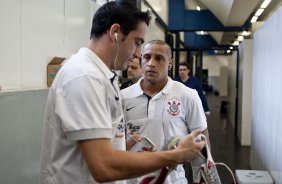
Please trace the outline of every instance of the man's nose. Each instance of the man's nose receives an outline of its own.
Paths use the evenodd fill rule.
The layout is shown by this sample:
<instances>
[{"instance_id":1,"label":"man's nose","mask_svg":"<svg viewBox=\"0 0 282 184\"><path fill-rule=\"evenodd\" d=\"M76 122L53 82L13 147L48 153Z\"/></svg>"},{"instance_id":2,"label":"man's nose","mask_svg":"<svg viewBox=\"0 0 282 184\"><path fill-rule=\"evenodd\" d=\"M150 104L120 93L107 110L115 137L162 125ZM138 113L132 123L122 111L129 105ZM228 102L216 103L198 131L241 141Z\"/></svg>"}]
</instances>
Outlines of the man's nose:
<instances>
[{"instance_id":1,"label":"man's nose","mask_svg":"<svg viewBox=\"0 0 282 184\"><path fill-rule=\"evenodd\" d=\"M155 61L152 56L148 62L148 66L151 66L149 67L155 66Z\"/></svg>"},{"instance_id":2,"label":"man's nose","mask_svg":"<svg viewBox=\"0 0 282 184\"><path fill-rule=\"evenodd\" d=\"M140 47L136 48L136 49L133 55L134 58L138 58L138 60L141 56L141 48Z\"/></svg>"}]
</instances>

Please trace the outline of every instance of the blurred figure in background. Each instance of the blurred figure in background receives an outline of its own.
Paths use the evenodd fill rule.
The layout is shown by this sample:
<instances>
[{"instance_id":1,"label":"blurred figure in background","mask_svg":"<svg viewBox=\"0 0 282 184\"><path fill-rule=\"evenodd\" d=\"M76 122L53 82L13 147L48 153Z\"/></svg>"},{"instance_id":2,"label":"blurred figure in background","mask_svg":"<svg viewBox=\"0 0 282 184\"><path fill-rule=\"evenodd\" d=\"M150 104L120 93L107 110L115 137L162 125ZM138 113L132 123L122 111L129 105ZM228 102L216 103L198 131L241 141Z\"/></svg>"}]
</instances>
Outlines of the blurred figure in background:
<instances>
[{"instance_id":1,"label":"blurred figure in background","mask_svg":"<svg viewBox=\"0 0 282 184\"><path fill-rule=\"evenodd\" d=\"M196 90L197 91L202 103L203 108L206 116L210 115L210 112L208 104L202 88L202 86L200 82L196 77L188 75L190 74L190 68L187 62L183 62L179 63L179 76L173 79L182 83L188 87Z\"/></svg>"},{"instance_id":2,"label":"blurred figure in background","mask_svg":"<svg viewBox=\"0 0 282 184\"><path fill-rule=\"evenodd\" d=\"M143 76L142 72L141 63L141 58L138 58L136 57L132 59L129 62L127 70L127 79L124 80L121 84L120 89L123 89L128 87L135 83Z\"/></svg>"}]
</instances>

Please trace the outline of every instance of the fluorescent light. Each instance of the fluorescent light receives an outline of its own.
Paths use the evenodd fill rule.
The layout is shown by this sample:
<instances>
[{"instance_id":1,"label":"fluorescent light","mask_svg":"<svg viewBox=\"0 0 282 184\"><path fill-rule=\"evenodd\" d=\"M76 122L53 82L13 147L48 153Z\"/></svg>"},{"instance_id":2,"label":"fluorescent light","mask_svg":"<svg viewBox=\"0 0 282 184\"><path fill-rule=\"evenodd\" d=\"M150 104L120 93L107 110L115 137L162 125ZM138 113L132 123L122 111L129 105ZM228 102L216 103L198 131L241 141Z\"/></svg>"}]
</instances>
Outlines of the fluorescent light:
<instances>
[{"instance_id":1,"label":"fluorescent light","mask_svg":"<svg viewBox=\"0 0 282 184\"><path fill-rule=\"evenodd\" d=\"M255 14L255 16L260 16L264 10L265 9L260 8L260 10L259 8Z\"/></svg>"},{"instance_id":2,"label":"fluorescent light","mask_svg":"<svg viewBox=\"0 0 282 184\"><path fill-rule=\"evenodd\" d=\"M242 35L238 36L238 41L243 41L244 40L244 36L240 36Z\"/></svg>"},{"instance_id":3,"label":"fluorescent light","mask_svg":"<svg viewBox=\"0 0 282 184\"><path fill-rule=\"evenodd\" d=\"M257 21L258 17L257 16L253 16L250 22L253 23L255 23Z\"/></svg>"},{"instance_id":4,"label":"fluorescent light","mask_svg":"<svg viewBox=\"0 0 282 184\"><path fill-rule=\"evenodd\" d=\"M239 45L239 41L235 40L233 43L234 47L235 46Z\"/></svg>"},{"instance_id":5,"label":"fluorescent light","mask_svg":"<svg viewBox=\"0 0 282 184\"><path fill-rule=\"evenodd\" d=\"M229 47L232 51L233 47L232 46Z\"/></svg>"},{"instance_id":6,"label":"fluorescent light","mask_svg":"<svg viewBox=\"0 0 282 184\"><path fill-rule=\"evenodd\" d=\"M196 6L196 8L199 12L201 10L200 6Z\"/></svg>"},{"instance_id":7,"label":"fluorescent light","mask_svg":"<svg viewBox=\"0 0 282 184\"><path fill-rule=\"evenodd\" d=\"M260 7L264 9L265 8L266 8L271 1L272 0L265 0Z\"/></svg>"},{"instance_id":8,"label":"fluorescent light","mask_svg":"<svg viewBox=\"0 0 282 184\"><path fill-rule=\"evenodd\" d=\"M199 35L208 35L208 32L204 31L196 31L196 34Z\"/></svg>"},{"instance_id":9,"label":"fluorescent light","mask_svg":"<svg viewBox=\"0 0 282 184\"><path fill-rule=\"evenodd\" d=\"M243 31L242 34L244 36L249 36L251 34L250 31Z\"/></svg>"},{"instance_id":10,"label":"fluorescent light","mask_svg":"<svg viewBox=\"0 0 282 184\"><path fill-rule=\"evenodd\" d=\"M227 50L227 53L230 53L231 51L232 50Z\"/></svg>"}]
</instances>

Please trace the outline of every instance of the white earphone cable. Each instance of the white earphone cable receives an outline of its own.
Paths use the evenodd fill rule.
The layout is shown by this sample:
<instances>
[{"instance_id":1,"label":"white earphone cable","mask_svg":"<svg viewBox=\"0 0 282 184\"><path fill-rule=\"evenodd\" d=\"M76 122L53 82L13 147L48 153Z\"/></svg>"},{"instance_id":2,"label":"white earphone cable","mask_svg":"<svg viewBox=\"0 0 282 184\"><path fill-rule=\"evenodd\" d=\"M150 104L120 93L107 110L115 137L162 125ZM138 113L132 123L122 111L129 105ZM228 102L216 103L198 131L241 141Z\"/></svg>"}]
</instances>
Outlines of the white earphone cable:
<instances>
[{"instance_id":1,"label":"white earphone cable","mask_svg":"<svg viewBox=\"0 0 282 184\"><path fill-rule=\"evenodd\" d=\"M119 45L117 37L116 39L116 53L114 61L114 70L117 71L116 66L117 59L119 52Z\"/></svg>"}]
</instances>

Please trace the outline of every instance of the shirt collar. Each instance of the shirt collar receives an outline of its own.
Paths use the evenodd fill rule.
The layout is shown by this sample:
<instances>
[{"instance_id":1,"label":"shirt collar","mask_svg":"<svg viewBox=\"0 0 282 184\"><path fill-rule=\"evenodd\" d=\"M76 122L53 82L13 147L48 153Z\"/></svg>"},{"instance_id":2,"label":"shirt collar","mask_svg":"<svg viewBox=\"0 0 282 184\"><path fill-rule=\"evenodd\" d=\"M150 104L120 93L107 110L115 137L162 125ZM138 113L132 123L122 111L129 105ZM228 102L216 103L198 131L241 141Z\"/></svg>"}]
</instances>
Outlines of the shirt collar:
<instances>
[{"instance_id":1,"label":"shirt collar","mask_svg":"<svg viewBox=\"0 0 282 184\"><path fill-rule=\"evenodd\" d=\"M162 90L160 91L164 94L172 94L174 92L173 89L173 80L169 77L167 77L168 79L166 84Z\"/></svg>"},{"instance_id":2,"label":"shirt collar","mask_svg":"<svg viewBox=\"0 0 282 184\"><path fill-rule=\"evenodd\" d=\"M96 64L102 72L103 73L104 73L107 78L112 81L114 80L116 75L115 72L111 71L108 67L93 51L88 48L82 48L78 51L81 53L83 53L89 57L92 61L92 62Z\"/></svg>"},{"instance_id":3,"label":"shirt collar","mask_svg":"<svg viewBox=\"0 0 282 184\"><path fill-rule=\"evenodd\" d=\"M173 80L169 77L168 76L168 80L165 86L164 87L159 93L168 94L172 94L174 92L173 89ZM135 90L137 96L142 95L144 92L141 87L141 82L144 78L142 76L141 80L140 78L136 84L136 89L135 87L136 92Z\"/></svg>"}]
</instances>

